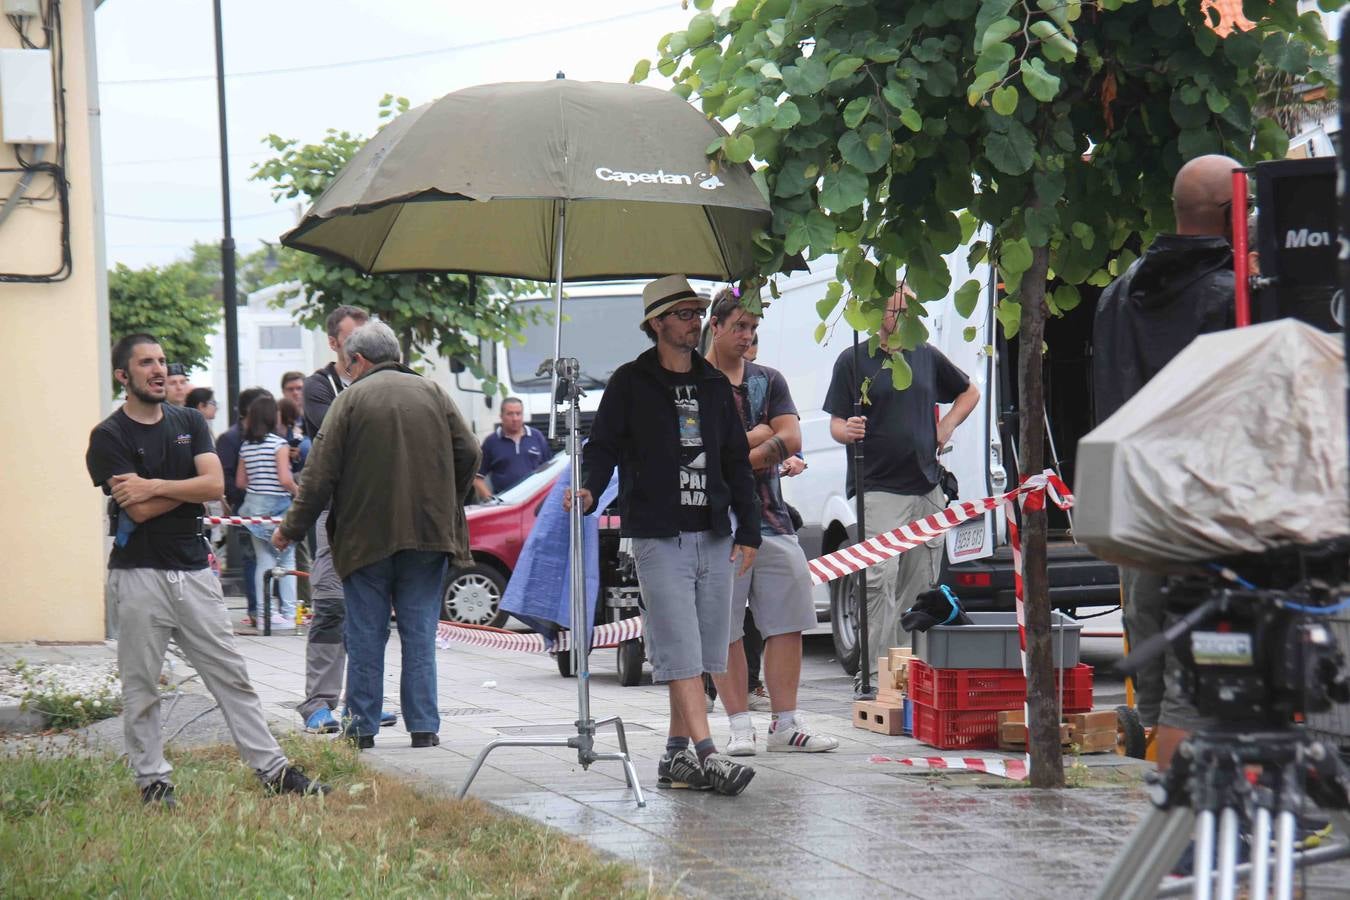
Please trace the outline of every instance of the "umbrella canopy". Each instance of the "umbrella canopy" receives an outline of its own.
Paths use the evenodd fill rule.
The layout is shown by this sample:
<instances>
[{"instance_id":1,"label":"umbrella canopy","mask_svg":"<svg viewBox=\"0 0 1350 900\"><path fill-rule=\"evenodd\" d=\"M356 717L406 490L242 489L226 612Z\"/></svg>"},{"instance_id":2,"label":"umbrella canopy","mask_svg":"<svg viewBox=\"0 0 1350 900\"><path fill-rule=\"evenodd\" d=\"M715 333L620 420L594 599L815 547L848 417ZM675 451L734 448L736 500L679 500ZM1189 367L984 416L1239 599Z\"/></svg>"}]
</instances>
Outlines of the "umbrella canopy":
<instances>
[{"instance_id":1,"label":"umbrella canopy","mask_svg":"<svg viewBox=\"0 0 1350 900\"><path fill-rule=\"evenodd\" d=\"M712 172L705 148L726 131L675 94L643 86L560 80L484 85L457 91L399 116L361 149L282 242L288 246L339 260L371 273L422 271L472 272L550 281L656 277L674 272L709 280L734 280L754 273L752 234L770 223L771 210L745 164ZM557 256L560 205L567 211L560 273Z\"/></svg>"}]
</instances>

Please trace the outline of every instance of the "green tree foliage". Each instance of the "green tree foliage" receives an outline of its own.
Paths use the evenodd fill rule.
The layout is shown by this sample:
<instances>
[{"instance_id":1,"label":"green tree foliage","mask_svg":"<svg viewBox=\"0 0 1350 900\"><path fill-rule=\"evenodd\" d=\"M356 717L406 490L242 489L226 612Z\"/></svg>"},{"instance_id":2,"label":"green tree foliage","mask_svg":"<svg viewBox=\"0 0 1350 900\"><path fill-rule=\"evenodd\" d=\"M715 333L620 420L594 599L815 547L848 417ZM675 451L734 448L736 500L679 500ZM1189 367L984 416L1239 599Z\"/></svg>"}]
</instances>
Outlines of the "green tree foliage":
<instances>
[{"instance_id":1,"label":"green tree foliage","mask_svg":"<svg viewBox=\"0 0 1350 900\"><path fill-rule=\"evenodd\" d=\"M1009 338L1021 332L1018 362L1021 421L1019 452L1023 475L1039 472L1043 463L1041 356L1046 315L1061 315L1079 303L1078 284L1106 285L1155 234L1172 226L1171 181L1184 159L1221 151L1243 162L1282 157L1289 139L1278 122L1255 111L1264 85L1257 71L1278 71L1312 84L1332 83L1327 41L1317 13L1299 13L1297 0L1244 0L1243 12L1255 27L1220 38L1213 29L1219 13L1202 11L1198 0L944 0L905 3L868 0L738 0L714 13L712 0L696 0L688 27L660 38L657 59L638 62L632 80L641 82L652 68L674 81L674 90L735 127L707 148L715 165L758 160L756 177L773 207L772 226L756 238L763 281L782 271L786 257L836 255L836 281L816 307L823 323L838 318L876 338L885 302L902 280L917 294L897 332L905 348L927 339L924 304L949 297L969 316L980 285L954 285L945 257L965 245L969 264L992 263L1004 288L995 313ZM1063 784L1053 696L1043 511L1028 511L1023 523L1033 784ZM899 389L911 381L902 355L885 360ZM1345 0L1320 0L1323 10L1339 9Z\"/></svg>"},{"instance_id":2,"label":"green tree foliage","mask_svg":"<svg viewBox=\"0 0 1350 900\"><path fill-rule=\"evenodd\" d=\"M211 294L211 285L187 262L181 260L162 267L150 266L134 270L119 262L109 274L109 299L110 331L114 340L131 333L144 332L157 336L169 362L181 363L191 368L205 365L210 354L207 338L221 320L219 300Z\"/></svg>"},{"instance_id":3,"label":"green tree foliage","mask_svg":"<svg viewBox=\"0 0 1350 900\"><path fill-rule=\"evenodd\" d=\"M499 389L495 378L480 366L477 339L495 341L518 340L527 319L511 302L527 289L525 283L504 279L479 277L473 291L466 276L429 273L367 275L308 253L286 252L279 255L278 280L299 282L300 321L309 327L320 327L328 312L340 305L358 305L375 313L401 337L406 352L413 358L429 350L464 363L490 393ZM254 180L270 182L276 200L303 198L312 203L364 143L364 137L330 128L317 145L271 135L264 141L279 155L255 166ZM387 118L408 110L408 100L387 95L380 103L380 118ZM279 303L292 298L280 296Z\"/></svg>"},{"instance_id":4,"label":"green tree foliage","mask_svg":"<svg viewBox=\"0 0 1350 900\"><path fill-rule=\"evenodd\" d=\"M882 306L902 276L919 297L909 315L922 319L924 302L947 297L953 286L943 256L970 240L980 224L992 227L992 241L972 244L970 258L995 262L1009 291L1001 319L1011 335L1019 327L1021 282L1036 249L1048 252L1049 276L1064 283L1103 285L1135 257L1132 250L1172 225L1170 181L1185 158L1223 151L1244 162L1281 157L1289 140L1276 121L1252 113L1263 85L1254 77L1258 64L1316 83L1332 83L1326 38L1316 13L1298 14L1296 0L1248 0L1245 11L1256 27L1218 38L1197 3L1172 0L942 0L932 3L875 3L864 0L742 0L714 14L710 0L697 0L689 28L661 38L657 62L640 61L634 79L653 68L674 79L676 92L695 100L710 117L737 117L732 135L709 146L710 157L732 163L754 158L775 212L772 228L759 239L764 275L780 271L785 254L837 255L837 278L845 288L821 318L858 308L861 322L879 322ZM1063 312L1057 294L1045 299L1052 316ZM904 346L923 338L926 329L910 328ZM1344 0L1323 0L1323 9L1339 8Z\"/></svg>"}]
</instances>

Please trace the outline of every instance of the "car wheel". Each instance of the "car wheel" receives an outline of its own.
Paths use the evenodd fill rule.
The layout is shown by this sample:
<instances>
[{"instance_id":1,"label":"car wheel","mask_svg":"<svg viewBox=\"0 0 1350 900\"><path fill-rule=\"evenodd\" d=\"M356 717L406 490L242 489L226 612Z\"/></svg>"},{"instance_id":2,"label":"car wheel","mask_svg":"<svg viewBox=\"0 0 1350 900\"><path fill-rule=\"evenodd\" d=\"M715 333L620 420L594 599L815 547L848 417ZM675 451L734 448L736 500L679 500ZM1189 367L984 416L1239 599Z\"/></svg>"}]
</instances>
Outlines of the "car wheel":
<instances>
[{"instance_id":1,"label":"car wheel","mask_svg":"<svg viewBox=\"0 0 1350 900\"><path fill-rule=\"evenodd\" d=\"M638 685L641 681L645 651L643 641L641 637L621 642L617 648L617 668L620 684L625 687ZM617 620L630 618L638 614L638 610L634 609L620 610Z\"/></svg>"},{"instance_id":2,"label":"car wheel","mask_svg":"<svg viewBox=\"0 0 1350 900\"><path fill-rule=\"evenodd\" d=\"M570 649L566 651L556 651L553 653L560 675L565 678L575 677L576 672L572 662L572 655Z\"/></svg>"},{"instance_id":3,"label":"car wheel","mask_svg":"<svg viewBox=\"0 0 1350 900\"><path fill-rule=\"evenodd\" d=\"M465 624L498 627L502 627L510 616L499 608L507 582L505 576L494 567L482 564L475 564L465 568L451 568L443 594L442 614L446 620Z\"/></svg>"},{"instance_id":4,"label":"car wheel","mask_svg":"<svg viewBox=\"0 0 1350 900\"><path fill-rule=\"evenodd\" d=\"M1147 754L1147 746L1146 733L1141 723L1137 710L1130 706L1122 705L1116 707L1118 746L1125 756L1137 759L1145 759Z\"/></svg>"},{"instance_id":5,"label":"car wheel","mask_svg":"<svg viewBox=\"0 0 1350 900\"><path fill-rule=\"evenodd\" d=\"M829 582L831 628L836 657L844 671L850 675L856 674L859 668L858 609L856 590L859 576L855 574Z\"/></svg>"}]
</instances>

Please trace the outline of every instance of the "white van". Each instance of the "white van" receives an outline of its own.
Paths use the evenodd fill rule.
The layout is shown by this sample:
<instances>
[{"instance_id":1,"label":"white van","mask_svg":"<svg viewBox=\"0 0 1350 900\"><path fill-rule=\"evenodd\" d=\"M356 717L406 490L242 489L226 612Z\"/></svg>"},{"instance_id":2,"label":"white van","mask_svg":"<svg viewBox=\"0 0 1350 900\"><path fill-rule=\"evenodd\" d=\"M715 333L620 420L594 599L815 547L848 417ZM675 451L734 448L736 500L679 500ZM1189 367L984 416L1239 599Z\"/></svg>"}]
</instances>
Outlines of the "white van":
<instances>
[{"instance_id":1,"label":"white van","mask_svg":"<svg viewBox=\"0 0 1350 900\"><path fill-rule=\"evenodd\" d=\"M647 346L647 339L638 328L642 312L641 293L645 282L612 282L608 283L566 285L563 304L562 356L578 358L582 372L582 431L588 430L608 378L619 365L632 359ZM527 425L548 433L550 376L537 374L540 363L554 355L554 329L551 316L555 303L550 295L522 299L516 302L523 311L544 311L550 315L526 327L523 343L480 343L480 363L506 387L507 394L522 400ZM485 436L499 423L501 394L484 394L481 382L461 366L448 361L428 368L428 373L451 394L476 435ZM558 442L563 438L563 424L559 421Z\"/></svg>"}]
</instances>

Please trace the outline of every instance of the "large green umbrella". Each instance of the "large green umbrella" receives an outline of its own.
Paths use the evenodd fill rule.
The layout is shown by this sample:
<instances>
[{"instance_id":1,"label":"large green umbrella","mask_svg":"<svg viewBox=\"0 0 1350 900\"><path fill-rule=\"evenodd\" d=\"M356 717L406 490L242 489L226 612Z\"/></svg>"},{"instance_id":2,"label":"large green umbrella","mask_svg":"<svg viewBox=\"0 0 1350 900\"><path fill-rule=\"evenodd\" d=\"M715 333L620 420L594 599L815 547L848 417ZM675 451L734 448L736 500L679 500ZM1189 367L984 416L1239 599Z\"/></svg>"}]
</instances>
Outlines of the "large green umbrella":
<instances>
[{"instance_id":1,"label":"large green umbrella","mask_svg":"<svg viewBox=\"0 0 1350 900\"><path fill-rule=\"evenodd\" d=\"M770 209L746 164L712 170L705 149L726 131L675 94L643 86L559 80L485 85L460 90L403 114L372 138L351 160L296 227L281 239L285 245L344 261L370 273L421 271L473 272L551 281L654 277L675 273L711 280L734 280L755 272L751 235L770 221Z\"/></svg>"},{"instance_id":2,"label":"large green umbrella","mask_svg":"<svg viewBox=\"0 0 1350 900\"><path fill-rule=\"evenodd\" d=\"M439 271L494 274L553 281L555 306L553 397L563 375L571 396L569 444L573 492L580 484L577 426L577 360L561 360L562 282L682 275L709 280L732 281L755 273L752 236L771 221L771 211L746 164L713 171L705 150L726 132L676 95L647 87L557 80L547 82L494 84L464 89L401 115L367 143L353 158L295 228L281 239L285 245L343 261L370 273ZM600 759L620 760L640 806L645 804L618 719L593 720L589 709L588 639L572 641L573 670L578 674L578 736L571 738L499 738L480 751L459 791L462 797L489 753L500 746L575 746L583 768ZM570 518L571 627L574 635L584 634L589 610L585 598L580 504L574 504ZM620 754L595 753L593 739L597 726L613 721L619 729Z\"/></svg>"}]
</instances>

